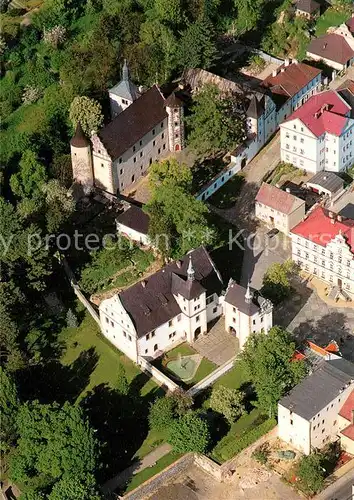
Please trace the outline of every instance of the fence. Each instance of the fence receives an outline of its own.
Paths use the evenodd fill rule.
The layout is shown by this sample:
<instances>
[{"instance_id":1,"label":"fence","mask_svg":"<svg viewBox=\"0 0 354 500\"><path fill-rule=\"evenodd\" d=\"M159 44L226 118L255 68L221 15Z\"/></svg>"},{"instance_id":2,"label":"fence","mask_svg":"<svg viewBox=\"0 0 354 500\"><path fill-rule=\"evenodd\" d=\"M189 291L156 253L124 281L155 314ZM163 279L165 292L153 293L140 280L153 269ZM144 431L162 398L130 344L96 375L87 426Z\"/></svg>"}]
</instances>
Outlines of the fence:
<instances>
[{"instance_id":1,"label":"fence","mask_svg":"<svg viewBox=\"0 0 354 500\"><path fill-rule=\"evenodd\" d=\"M216 369L211 373L199 382L197 383L187 391L187 394L193 397L216 381L219 378L230 370L231 370L237 357L238 356L234 356L225 363Z\"/></svg>"},{"instance_id":2,"label":"fence","mask_svg":"<svg viewBox=\"0 0 354 500\"><path fill-rule=\"evenodd\" d=\"M174 382L164 374L156 368L144 358L139 356L138 361L139 366L141 367L143 371L152 375L154 379L166 387L171 391L174 391L180 388L179 385Z\"/></svg>"}]
</instances>

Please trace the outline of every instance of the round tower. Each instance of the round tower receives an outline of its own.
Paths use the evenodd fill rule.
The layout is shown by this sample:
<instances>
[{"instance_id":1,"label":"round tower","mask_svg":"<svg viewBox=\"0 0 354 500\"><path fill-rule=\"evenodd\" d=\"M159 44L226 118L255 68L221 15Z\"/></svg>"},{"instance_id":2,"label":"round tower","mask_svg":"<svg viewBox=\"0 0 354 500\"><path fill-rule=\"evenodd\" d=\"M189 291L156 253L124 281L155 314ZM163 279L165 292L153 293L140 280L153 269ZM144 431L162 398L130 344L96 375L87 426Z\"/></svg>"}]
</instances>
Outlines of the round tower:
<instances>
[{"instance_id":1,"label":"round tower","mask_svg":"<svg viewBox=\"0 0 354 500\"><path fill-rule=\"evenodd\" d=\"M170 151L181 151L184 147L184 112L183 103L176 95L174 91L166 100L165 103L166 111L168 115L168 124L169 146Z\"/></svg>"},{"instance_id":2,"label":"round tower","mask_svg":"<svg viewBox=\"0 0 354 500\"><path fill-rule=\"evenodd\" d=\"M83 186L88 188L93 186L94 182L93 174L92 161L91 144L89 140L85 135L81 126L80 122L78 122L75 133L70 142L73 177L73 181L83 185Z\"/></svg>"}]
</instances>

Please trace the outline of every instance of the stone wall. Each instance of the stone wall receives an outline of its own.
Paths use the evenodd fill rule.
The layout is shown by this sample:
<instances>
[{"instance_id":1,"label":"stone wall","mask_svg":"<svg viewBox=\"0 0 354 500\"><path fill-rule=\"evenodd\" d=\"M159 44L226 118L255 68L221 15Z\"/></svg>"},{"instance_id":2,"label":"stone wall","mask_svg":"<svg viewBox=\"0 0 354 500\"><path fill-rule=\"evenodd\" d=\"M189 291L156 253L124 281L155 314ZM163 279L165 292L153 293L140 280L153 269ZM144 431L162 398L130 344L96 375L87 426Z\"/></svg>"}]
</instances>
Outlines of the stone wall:
<instances>
[{"instance_id":1,"label":"stone wall","mask_svg":"<svg viewBox=\"0 0 354 500\"><path fill-rule=\"evenodd\" d=\"M227 372L232 369L232 368L237 357L238 356L234 356L225 363L216 369L199 382L197 383L187 391L187 394L193 397L203 390L208 387L212 384L219 378Z\"/></svg>"},{"instance_id":2,"label":"stone wall","mask_svg":"<svg viewBox=\"0 0 354 500\"><path fill-rule=\"evenodd\" d=\"M138 360L138 364L143 371L149 374L151 374L154 379L163 386L170 390L170 391L174 391L180 387L164 374L156 368L143 357L139 356Z\"/></svg>"}]
</instances>

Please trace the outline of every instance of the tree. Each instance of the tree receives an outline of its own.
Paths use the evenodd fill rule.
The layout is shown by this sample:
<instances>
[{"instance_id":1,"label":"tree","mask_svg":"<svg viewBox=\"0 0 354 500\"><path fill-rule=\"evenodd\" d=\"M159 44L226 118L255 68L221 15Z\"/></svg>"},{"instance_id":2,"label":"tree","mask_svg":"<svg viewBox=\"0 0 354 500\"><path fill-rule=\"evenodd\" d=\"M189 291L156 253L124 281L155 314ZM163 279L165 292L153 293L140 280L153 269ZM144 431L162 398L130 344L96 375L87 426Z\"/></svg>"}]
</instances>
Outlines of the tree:
<instances>
[{"instance_id":1,"label":"tree","mask_svg":"<svg viewBox=\"0 0 354 500\"><path fill-rule=\"evenodd\" d=\"M174 408L174 403L172 398L167 397L163 397L155 400L155 402L151 404L148 419L150 428L159 432L163 431L169 428L173 421L174 416L173 412Z\"/></svg>"},{"instance_id":2,"label":"tree","mask_svg":"<svg viewBox=\"0 0 354 500\"><path fill-rule=\"evenodd\" d=\"M22 199L28 198L38 200L41 198L42 185L46 182L47 178L44 166L39 161L36 153L30 150L26 150L22 155L19 165L19 172L11 176L10 181L11 189L15 195Z\"/></svg>"},{"instance_id":3,"label":"tree","mask_svg":"<svg viewBox=\"0 0 354 500\"><path fill-rule=\"evenodd\" d=\"M94 476L89 474L83 478L78 478L74 476L63 477L60 481L55 484L47 500L100 500L102 497L99 492Z\"/></svg>"},{"instance_id":4,"label":"tree","mask_svg":"<svg viewBox=\"0 0 354 500\"><path fill-rule=\"evenodd\" d=\"M58 25L48 30L44 29L43 38L44 42L49 44L55 48L57 48L62 44L63 44L66 38L66 28Z\"/></svg>"},{"instance_id":5,"label":"tree","mask_svg":"<svg viewBox=\"0 0 354 500\"><path fill-rule=\"evenodd\" d=\"M74 478L78 481L85 481L86 475L93 475L98 469L98 444L94 436L94 431L89 425L80 407L67 402L62 406L56 403L48 405L34 401L21 406L17 418L17 426L19 435L18 446L10 462L10 475L13 480L31 486L36 477L37 484L45 480L46 484L54 484L66 478Z\"/></svg>"},{"instance_id":6,"label":"tree","mask_svg":"<svg viewBox=\"0 0 354 500\"><path fill-rule=\"evenodd\" d=\"M234 0L235 5L237 9L237 19L235 25L235 29L237 36L241 35L256 28L258 23L262 16L265 0Z\"/></svg>"},{"instance_id":7,"label":"tree","mask_svg":"<svg viewBox=\"0 0 354 500\"><path fill-rule=\"evenodd\" d=\"M303 361L292 361L295 348L295 344L289 332L278 326L270 329L268 333L259 333L250 335L245 344L242 354L242 359L245 364L246 371L255 388L259 407L266 412L269 412L270 416L276 414L278 402L284 394L301 381L307 371L306 366Z\"/></svg>"},{"instance_id":8,"label":"tree","mask_svg":"<svg viewBox=\"0 0 354 500\"><path fill-rule=\"evenodd\" d=\"M151 200L145 207L147 212L150 216L150 225L149 234L152 240L160 243L156 245L169 255L183 255L191 249L212 242L214 235L213 229L209 228L206 217L208 210L205 204L192 195L192 176L190 170L186 165L180 164L175 160L168 160L164 162L153 164L150 168L150 183L152 194Z\"/></svg>"},{"instance_id":9,"label":"tree","mask_svg":"<svg viewBox=\"0 0 354 500\"><path fill-rule=\"evenodd\" d=\"M67 327L70 328L77 328L78 326L77 318L74 312L73 312L71 308L69 308L67 312L66 319Z\"/></svg>"},{"instance_id":10,"label":"tree","mask_svg":"<svg viewBox=\"0 0 354 500\"><path fill-rule=\"evenodd\" d=\"M45 196L45 213L47 232L56 232L61 226L69 217L72 213L75 205L72 196L68 195L66 188L60 184L57 179L51 179L50 181L42 185L42 191Z\"/></svg>"},{"instance_id":11,"label":"tree","mask_svg":"<svg viewBox=\"0 0 354 500\"><path fill-rule=\"evenodd\" d=\"M0 436L0 452L7 452L15 441L16 433L16 418L19 405L19 401L16 384L10 374L0 366L0 413L1 417Z\"/></svg>"},{"instance_id":12,"label":"tree","mask_svg":"<svg viewBox=\"0 0 354 500\"><path fill-rule=\"evenodd\" d=\"M103 117L101 105L95 100L89 98L85 96L75 97L71 104L69 113L70 119L74 127L76 127L77 123L80 122L83 130L89 137L93 131L97 131L101 126L103 122Z\"/></svg>"},{"instance_id":13,"label":"tree","mask_svg":"<svg viewBox=\"0 0 354 500\"><path fill-rule=\"evenodd\" d=\"M160 21L165 22L169 24L173 27L175 27L183 23L183 19L182 0L154 0L154 12Z\"/></svg>"},{"instance_id":14,"label":"tree","mask_svg":"<svg viewBox=\"0 0 354 500\"><path fill-rule=\"evenodd\" d=\"M315 453L303 457L300 462L297 469L297 474L299 478L307 493L313 495L320 491L323 488L325 475L325 470L323 466L324 460L324 456L320 453Z\"/></svg>"},{"instance_id":15,"label":"tree","mask_svg":"<svg viewBox=\"0 0 354 500\"><path fill-rule=\"evenodd\" d=\"M291 279L297 272L297 266L290 258L283 263L275 263L270 266L263 277L263 281L262 294L274 303L277 304L290 295L291 291Z\"/></svg>"},{"instance_id":16,"label":"tree","mask_svg":"<svg viewBox=\"0 0 354 500\"><path fill-rule=\"evenodd\" d=\"M203 16L195 21L194 23L188 24L186 29L182 32L179 47L179 66L182 68L199 68L206 69L210 68L216 59L217 51L213 25L207 18Z\"/></svg>"},{"instance_id":17,"label":"tree","mask_svg":"<svg viewBox=\"0 0 354 500\"><path fill-rule=\"evenodd\" d=\"M195 95L192 109L192 113L187 122L190 128L189 141L191 148L195 150L199 155L203 156L214 154L219 151L227 151L244 141L246 137L246 123L244 113L239 111L242 106L241 97L234 95L223 95L216 85L212 84L205 84L199 92Z\"/></svg>"},{"instance_id":18,"label":"tree","mask_svg":"<svg viewBox=\"0 0 354 500\"><path fill-rule=\"evenodd\" d=\"M210 435L207 423L198 415L193 412L188 412L187 414L171 423L169 432L168 441L173 447L174 451L177 453L186 453L190 452L205 453L208 447L210 439Z\"/></svg>"},{"instance_id":19,"label":"tree","mask_svg":"<svg viewBox=\"0 0 354 500\"><path fill-rule=\"evenodd\" d=\"M117 378L116 387L119 393L123 395L127 395L129 392L129 383L127 378L126 371L124 365L120 362L118 362L117 371Z\"/></svg>"},{"instance_id":20,"label":"tree","mask_svg":"<svg viewBox=\"0 0 354 500\"><path fill-rule=\"evenodd\" d=\"M245 395L240 391L222 386L218 386L213 388L210 401L210 407L215 411L224 415L225 419L231 424L242 414L244 413L245 409L243 401Z\"/></svg>"},{"instance_id":21,"label":"tree","mask_svg":"<svg viewBox=\"0 0 354 500\"><path fill-rule=\"evenodd\" d=\"M193 405L193 398L182 390L176 390L170 393L166 396L173 401L173 413L175 417L181 417L189 411Z\"/></svg>"}]
</instances>

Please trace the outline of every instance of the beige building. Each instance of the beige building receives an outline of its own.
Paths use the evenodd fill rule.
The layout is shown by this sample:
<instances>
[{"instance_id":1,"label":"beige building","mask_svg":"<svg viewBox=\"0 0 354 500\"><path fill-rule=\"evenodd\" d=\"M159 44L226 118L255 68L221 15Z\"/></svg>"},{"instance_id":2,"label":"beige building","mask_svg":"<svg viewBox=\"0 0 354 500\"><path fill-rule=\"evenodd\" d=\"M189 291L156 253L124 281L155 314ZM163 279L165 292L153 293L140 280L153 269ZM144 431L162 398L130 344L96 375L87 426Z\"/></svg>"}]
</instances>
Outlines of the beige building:
<instances>
[{"instance_id":1,"label":"beige building","mask_svg":"<svg viewBox=\"0 0 354 500\"><path fill-rule=\"evenodd\" d=\"M324 360L315 367L314 371L284 397L280 401L278 405L278 428L279 438L293 446L300 451L307 455L313 451L322 448L328 442L341 439L342 447L349 452L353 449L354 439L354 427L351 415L353 411L354 364L337 356L337 359Z\"/></svg>"},{"instance_id":2,"label":"beige building","mask_svg":"<svg viewBox=\"0 0 354 500\"><path fill-rule=\"evenodd\" d=\"M340 295L347 299L354 299L354 220L348 219L325 209L318 205L306 218L291 230L292 248L292 259L305 271L326 282L333 287L334 298Z\"/></svg>"},{"instance_id":3,"label":"beige building","mask_svg":"<svg viewBox=\"0 0 354 500\"><path fill-rule=\"evenodd\" d=\"M269 184L263 183L256 196L255 209L255 217L271 227L275 228L284 233L289 234L290 230L304 218L305 214L305 201L291 194L290 192L284 191L276 187Z\"/></svg>"},{"instance_id":4,"label":"beige building","mask_svg":"<svg viewBox=\"0 0 354 500\"><path fill-rule=\"evenodd\" d=\"M308 19L312 19L320 15L320 4L314 0L297 0L297 1L295 5L295 12L296 16L300 16L304 17Z\"/></svg>"},{"instance_id":5,"label":"beige building","mask_svg":"<svg viewBox=\"0 0 354 500\"><path fill-rule=\"evenodd\" d=\"M173 91L166 99L156 84L145 92L140 93L130 80L128 68L125 63L123 70L122 80L118 85L109 91L112 120L100 130L92 134L90 140L84 136L81 127L78 127L74 136L71 141L71 152L74 181L87 188L93 186L113 195L126 190L142 176L146 174L151 164L161 159L170 151L179 151L184 148L184 138L183 103Z\"/></svg>"}]
</instances>

